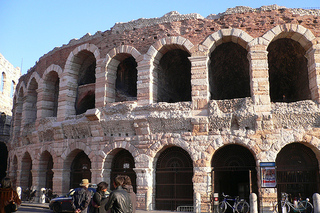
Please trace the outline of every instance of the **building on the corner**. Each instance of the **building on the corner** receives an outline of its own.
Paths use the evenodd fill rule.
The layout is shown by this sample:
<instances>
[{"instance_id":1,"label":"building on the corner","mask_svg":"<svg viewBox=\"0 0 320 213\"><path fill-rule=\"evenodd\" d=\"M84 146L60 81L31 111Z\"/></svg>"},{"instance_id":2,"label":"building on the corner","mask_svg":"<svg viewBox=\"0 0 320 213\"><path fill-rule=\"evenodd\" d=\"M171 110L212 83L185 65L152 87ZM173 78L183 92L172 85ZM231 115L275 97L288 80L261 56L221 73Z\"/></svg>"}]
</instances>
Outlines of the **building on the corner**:
<instances>
[{"instance_id":1,"label":"building on the corner","mask_svg":"<svg viewBox=\"0 0 320 213\"><path fill-rule=\"evenodd\" d=\"M15 68L9 61L5 59L3 55L0 52L0 163L0 180L6 176L7 167L7 163L8 153L7 144L9 141L10 135L10 131L12 115L13 97L15 88L21 74L19 66Z\"/></svg>"},{"instance_id":2,"label":"building on the corner","mask_svg":"<svg viewBox=\"0 0 320 213\"><path fill-rule=\"evenodd\" d=\"M281 191L297 196L310 197L319 190L320 130L320 10L290 9L273 5L259 8L237 7L220 14L204 18L198 14L182 15L176 12L169 13L160 18L138 20L125 23L118 23L109 30L72 40L67 44L52 50L40 58L36 65L20 78L14 97L12 135L9 148L9 174L22 189L33 186L39 189L43 187L50 188L58 194L64 194L79 184L82 178L87 178L93 183L108 181L117 174L127 174L132 178L139 209L158 210L174 210L181 206L193 206L195 211L211 211L211 192L223 193L248 199L250 193L256 193L259 199L259 212L272 211L274 202L281 197Z\"/></svg>"}]
</instances>

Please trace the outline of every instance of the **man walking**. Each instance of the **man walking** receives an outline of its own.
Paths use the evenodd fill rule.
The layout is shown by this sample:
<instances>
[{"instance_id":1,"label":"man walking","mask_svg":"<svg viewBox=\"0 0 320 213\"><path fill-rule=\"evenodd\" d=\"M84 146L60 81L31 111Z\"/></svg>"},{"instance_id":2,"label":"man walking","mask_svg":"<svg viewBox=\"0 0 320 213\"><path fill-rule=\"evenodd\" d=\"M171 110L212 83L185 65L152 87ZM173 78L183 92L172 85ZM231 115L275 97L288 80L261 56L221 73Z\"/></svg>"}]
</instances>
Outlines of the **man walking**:
<instances>
[{"instance_id":1,"label":"man walking","mask_svg":"<svg viewBox=\"0 0 320 213\"><path fill-rule=\"evenodd\" d=\"M131 201L130 196L122 187L124 180L123 176L116 176L113 183L116 189L112 191L109 197L109 199L106 205L105 206L105 210L107 210L111 209L111 213L132 213L132 205Z\"/></svg>"},{"instance_id":2,"label":"man walking","mask_svg":"<svg viewBox=\"0 0 320 213\"><path fill-rule=\"evenodd\" d=\"M82 181L80 184L81 188L76 189L72 197L72 203L71 201L72 207L75 213L87 213L88 206L91 200L91 193L88 189L89 185L89 180L87 179L82 179Z\"/></svg>"}]
</instances>

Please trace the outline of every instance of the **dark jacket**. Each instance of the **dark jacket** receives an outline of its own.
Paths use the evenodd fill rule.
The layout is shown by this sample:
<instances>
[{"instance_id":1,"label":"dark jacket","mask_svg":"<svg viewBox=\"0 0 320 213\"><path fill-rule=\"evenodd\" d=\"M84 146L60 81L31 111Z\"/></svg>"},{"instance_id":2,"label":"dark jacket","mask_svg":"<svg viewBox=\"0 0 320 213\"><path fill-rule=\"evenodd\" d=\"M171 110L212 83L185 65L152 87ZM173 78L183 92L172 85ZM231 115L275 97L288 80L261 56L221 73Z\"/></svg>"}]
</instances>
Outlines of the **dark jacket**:
<instances>
[{"instance_id":1,"label":"dark jacket","mask_svg":"<svg viewBox=\"0 0 320 213\"><path fill-rule=\"evenodd\" d=\"M133 186L131 185L123 185L122 188L128 192L130 196L132 205L132 212L135 213L136 211L136 204L137 206L136 199L136 195L133 190Z\"/></svg>"},{"instance_id":2,"label":"dark jacket","mask_svg":"<svg viewBox=\"0 0 320 213\"><path fill-rule=\"evenodd\" d=\"M107 210L111 209L111 212L114 213L132 213L132 205L131 201L130 196L121 186L119 186L113 191L112 191L109 197L109 199L106 205L105 206L105 210Z\"/></svg>"},{"instance_id":3,"label":"dark jacket","mask_svg":"<svg viewBox=\"0 0 320 213\"><path fill-rule=\"evenodd\" d=\"M77 188L75 192L72 197L72 202L71 202L73 210L80 209L81 211L82 212L87 213L87 209L89 204L91 200L91 193L88 189L84 188Z\"/></svg>"},{"instance_id":4,"label":"dark jacket","mask_svg":"<svg viewBox=\"0 0 320 213\"><path fill-rule=\"evenodd\" d=\"M105 197L105 193L101 191L94 193L93 198L92 196L92 201L90 203L93 201L97 204L95 205L101 206L98 208L96 208L91 205L89 205L90 210L88 211L91 213L105 213L109 212L105 210L105 206L108 200L109 199Z\"/></svg>"}]
</instances>

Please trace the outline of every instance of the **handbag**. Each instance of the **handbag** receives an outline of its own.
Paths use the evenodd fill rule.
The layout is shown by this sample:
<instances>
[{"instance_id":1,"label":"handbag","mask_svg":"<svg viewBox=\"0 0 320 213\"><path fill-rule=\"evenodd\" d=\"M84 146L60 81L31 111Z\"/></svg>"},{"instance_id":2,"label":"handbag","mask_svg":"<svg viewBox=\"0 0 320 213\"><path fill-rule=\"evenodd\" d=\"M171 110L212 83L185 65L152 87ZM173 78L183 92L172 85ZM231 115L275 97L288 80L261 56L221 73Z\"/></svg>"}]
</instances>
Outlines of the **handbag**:
<instances>
[{"instance_id":1,"label":"handbag","mask_svg":"<svg viewBox=\"0 0 320 213\"><path fill-rule=\"evenodd\" d=\"M13 197L13 193L12 191L11 199L7 205L5 207L5 209L4 207L6 213L16 212L18 209L18 205L14 202Z\"/></svg>"},{"instance_id":2,"label":"handbag","mask_svg":"<svg viewBox=\"0 0 320 213\"><path fill-rule=\"evenodd\" d=\"M10 201L8 205L5 206L5 212L7 213L16 212L18 210L18 206L17 205L14 201Z\"/></svg>"},{"instance_id":3,"label":"handbag","mask_svg":"<svg viewBox=\"0 0 320 213\"><path fill-rule=\"evenodd\" d=\"M99 208L100 206L95 203L93 199L91 199L91 205L95 208ZM100 197L101 199L101 195L99 193Z\"/></svg>"}]
</instances>

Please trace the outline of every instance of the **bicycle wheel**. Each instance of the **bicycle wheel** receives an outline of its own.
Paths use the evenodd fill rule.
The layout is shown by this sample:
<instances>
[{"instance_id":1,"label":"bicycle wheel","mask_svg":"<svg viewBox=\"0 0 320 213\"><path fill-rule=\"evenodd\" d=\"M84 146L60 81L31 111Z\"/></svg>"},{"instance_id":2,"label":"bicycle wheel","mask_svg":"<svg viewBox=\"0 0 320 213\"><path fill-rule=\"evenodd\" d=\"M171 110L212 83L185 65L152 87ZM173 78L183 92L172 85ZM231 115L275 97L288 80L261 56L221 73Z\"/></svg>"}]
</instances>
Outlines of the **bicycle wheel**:
<instances>
[{"instance_id":1,"label":"bicycle wheel","mask_svg":"<svg viewBox=\"0 0 320 213\"><path fill-rule=\"evenodd\" d=\"M306 201L302 201L298 203L299 212L310 213L314 212L313 211L313 206L310 202Z\"/></svg>"},{"instance_id":2,"label":"bicycle wheel","mask_svg":"<svg viewBox=\"0 0 320 213\"><path fill-rule=\"evenodd\" d=\"M279 203L278 201L274 207L274 211L278 213L278 212L281 213L289 213L290 211L290 207L288 206L289 205L283 202L282 201L279 209Z\"/></svg>"},{"instance_id":3,"label":"bicycle wheel","mask_svg":"<svg viewBox=\"0 0 320 213\"><path fill-rule=\"evenodd\" d=\"M249 204L245 201L241 201L237 203L235 207L236 208L236 212L241 213L248 213L250 209Z\"/></svg>"},{"instance_id":4,"label":"bicycle wheel","mask_svg":"<svg viewBox=\"0 0 320 213\"><path fill-rule=\"evenodd\" d=\"M222 202L219 203L218 209L219 213L225 213L227 208L227 204L226 203L222 201Z\"/></svg>"}]
</instances>

